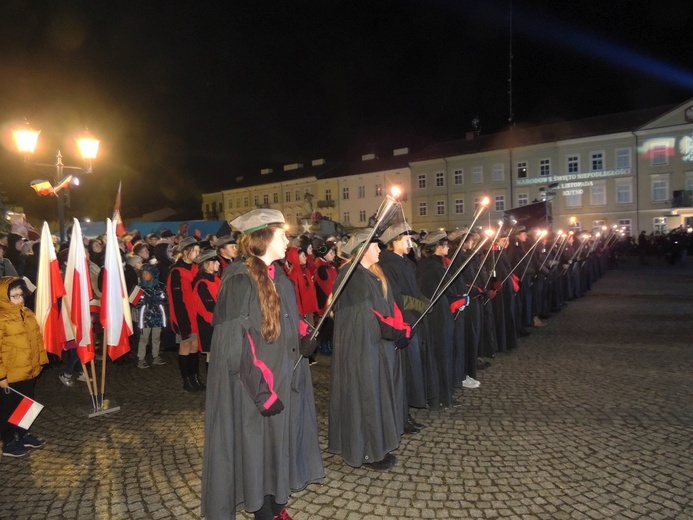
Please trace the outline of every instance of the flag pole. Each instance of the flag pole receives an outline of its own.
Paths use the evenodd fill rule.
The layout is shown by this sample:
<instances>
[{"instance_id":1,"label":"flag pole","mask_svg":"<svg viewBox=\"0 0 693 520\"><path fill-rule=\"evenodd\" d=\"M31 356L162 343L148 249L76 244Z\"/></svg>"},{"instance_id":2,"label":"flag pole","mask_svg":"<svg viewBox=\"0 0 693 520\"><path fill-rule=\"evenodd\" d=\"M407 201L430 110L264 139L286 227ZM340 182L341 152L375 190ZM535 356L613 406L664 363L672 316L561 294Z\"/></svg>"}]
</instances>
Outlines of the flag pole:
<instances>
[{"instance_id":1,"label":"flag pole","mask_svg":"<svg viewBox=\"0 0 693 520\"><path fill-rule=\"evenodd\" d=\"M81 362L82 372L85 376L85 380L92 402L92 404L95 410L97 408L93 390L90 377L89 376L87 365Z\"/></svg>"},{"instance_id":2,"label":"flag pole","mask_svg":"<svg viewBox=\"0 0 693 520\"><path fill-rule=\"evenodd\" d=\"M104 404L105 387L106 377L106 364L108 355L108 351L107 347L103 350L102 358L101 381L100 404L100 408L103 408ZM107 337L107 331L108 330L104 329L104 337Z\"/></svg>"}]
</instances>

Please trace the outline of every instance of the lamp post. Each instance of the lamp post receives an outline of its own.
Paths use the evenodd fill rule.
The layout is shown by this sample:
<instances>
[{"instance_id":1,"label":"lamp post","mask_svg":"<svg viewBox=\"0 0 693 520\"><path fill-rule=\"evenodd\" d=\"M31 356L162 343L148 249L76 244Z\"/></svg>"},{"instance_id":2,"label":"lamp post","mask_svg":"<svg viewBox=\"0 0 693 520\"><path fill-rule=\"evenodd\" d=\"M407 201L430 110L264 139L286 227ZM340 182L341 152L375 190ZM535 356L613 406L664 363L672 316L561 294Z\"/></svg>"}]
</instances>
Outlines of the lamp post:
<instances>
[{"instance_id":1,"label":"lamp post","mask_svg":"<svg viewBox=\"0 0 693 520\"><path fill-rule=\"evenodd\" d=\"M55 175L53 193L57 198L58 208L58 217L61 243L65 240L65 196L61 184L65 181L64 174L65 170L74 170L78 172L87 174L93 172L93 162L96 158L99 146L99 141L86 131L75 138L84 163L82 167L65 165L62 160L62 155L59 149L56 154L55 164L39 163L32 162L40 132L32 129L27 123L26 127L12 131L18 152L22 154L25 162L38 167L55 167ZM69 181L64 188L69 190Z\"/></svg>"}]
</instances>

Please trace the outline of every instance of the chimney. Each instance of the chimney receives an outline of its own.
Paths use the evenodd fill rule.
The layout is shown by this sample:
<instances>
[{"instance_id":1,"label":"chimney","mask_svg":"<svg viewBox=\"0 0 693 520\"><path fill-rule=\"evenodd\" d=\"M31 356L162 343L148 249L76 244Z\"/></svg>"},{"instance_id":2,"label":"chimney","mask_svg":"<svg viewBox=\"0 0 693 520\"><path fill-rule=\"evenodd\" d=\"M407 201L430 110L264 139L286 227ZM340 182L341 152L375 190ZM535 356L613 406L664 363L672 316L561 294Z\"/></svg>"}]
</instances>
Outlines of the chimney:
<instances>
[{"instance_id":1,"label":"chimney","mask_svg":"<svg viewBox=\"0 0 693 520\"><path fill-rule=\"evenodd\" d=\"M260 173L262 174L260 175L266 175L274 172L272 168L263 168L265 169L261 169Z\"/></svg>"},{"instance_id":2,"label":"chimney","mask_svg":"<svg viewBox=\"0 0 693 520\"><path fill-rule=\"evenodd\" d=\"M393 156L397 156L406 155L409 153L409 148L407 147L403 147L405 148L401 148L393 150Z\"/></svg>"},{"instance_id":3,"label":"chimney","mask_svg":"<svg viewBox=\"0 0 693 520\"><path fill-rule=\"evenodd\" d=\"M299 169L303 167L303 164L299 163L294 163L290 164L284 165L283 169L285 172Z\"/></svg>"}]
</instances>

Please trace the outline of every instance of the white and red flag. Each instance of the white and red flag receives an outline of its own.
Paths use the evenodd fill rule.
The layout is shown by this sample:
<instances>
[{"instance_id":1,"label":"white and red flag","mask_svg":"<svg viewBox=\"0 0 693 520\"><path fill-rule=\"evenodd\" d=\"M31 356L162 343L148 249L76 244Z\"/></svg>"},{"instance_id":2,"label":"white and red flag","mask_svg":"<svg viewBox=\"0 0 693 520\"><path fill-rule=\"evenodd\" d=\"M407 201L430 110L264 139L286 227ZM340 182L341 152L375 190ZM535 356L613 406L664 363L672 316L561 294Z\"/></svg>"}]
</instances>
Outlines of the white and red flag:
<instances>
[{"instance_id":1,"label":"white and red flag","mask_svg":"<svg viewBox=\"0 0 693 520\"><path fill-rule=\"evenodd\" d=\"M60 357L67 338L64 324L60 316L58 307L59 301L66 293L48 224L44 222L41 235L35 311L42 334L46 351Z\"/></svg>"},{"instance_id":2,"label":"white and red flag","mask_svg":"<svg viewBox=\"0 0 693 520\"><path fill-rule=\"evenodd\" d=\"M8 419L8 422L23 429L28 430L44 407L44 406L10 387L8 388L18 394L22 397L16 407L11 413Z\"/></svg>"},{"instance_id":3,"label":"white and red flag","mask_svg":"<svg viewBox=\"0 0 693 520\"><path fill-rule=\"evenodd\" d=\"M88 363L94 359L95 353L89 301L93 298L88 263L83 242L81 228L77 219L74 219L66 270L65 275L65 282L66 296L63 301L69 308L69 313L74 334L74 338L78 356L83 364Z\"/></svg>"},{"instance_id":4,"label":"white and red flag","mask_svg":"<svg viewBox=\"0 0 693 520\"><path fill-rule=\"evenodd\" d=\"M115 203L114 207L114 211L112 219L116 226L115 231L116 235L119 237L123 236L126 232L126 229L124 225L120 214L121 196L122 185L122 181L120 181Z\"/></svg>"},{"instance_id":5,"label":"white and red flag","mask_svg":"<svg viewBox=\"0 0 693 520\"><path fill-rule=\"evenodd\" d=\"M130 351L129 337L133 332L131 315L120 252L113 222L107 218L107 228L103 283L101 302L101 323L104 328L104 343L107 347L109 357L113 361Z\"/></svg>"},{"instance_id":6,"label":"white and red flag","mask_svg":"<svg viewBox=\"0 0 693 520\"><path fill-rule=\"evenodd\" d=\"M129 297L129 301L133 306L137 306L143 297L144 295L144 290L138 285L136 285L130 293Z\"/></svg>"}]
</instances>

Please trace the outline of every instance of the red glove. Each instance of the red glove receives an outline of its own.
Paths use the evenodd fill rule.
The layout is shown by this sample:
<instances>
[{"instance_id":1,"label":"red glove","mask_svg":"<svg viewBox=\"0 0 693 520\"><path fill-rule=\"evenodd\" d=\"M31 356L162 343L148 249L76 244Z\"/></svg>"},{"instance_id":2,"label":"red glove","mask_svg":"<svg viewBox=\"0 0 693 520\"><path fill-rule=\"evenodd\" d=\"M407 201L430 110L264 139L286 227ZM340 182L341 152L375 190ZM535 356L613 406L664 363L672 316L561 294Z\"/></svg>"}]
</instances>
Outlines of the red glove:
<instances>
[{"instance_id":1,"label":"red glove","mask_svg":"<svg viewBox=\"0 0 693 520\"><path fill-rule=\"evenodd\" d=\"M497 291L492 289L490 289L487 291L489 299L494 299L497 293Z\"/></svg>"},{"instance_id":2,"label":"red glove","mask_svg":"<svg viewBox=\"0 0 693 520\"><path fill-rule=\"evenodd\" d=\"M467 307L469 303L469 299L468 295L466 295L461 298L452 302L450 305L450 309L451 313L455 314L458 310L462 310Z\"/></svg>"},{"instance_id":3,"label":"red glove","mask_svg":"<svg viewBox=\"0 0 693 520\"><path fill-rule=\"evenodd\" d=\"M493 284L493 288L496 292L501 290L503 286L503 283L499 281L497 281Z\"/></svg>"}]
</instances>

